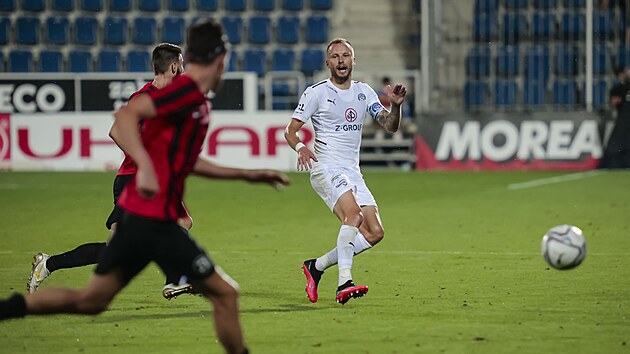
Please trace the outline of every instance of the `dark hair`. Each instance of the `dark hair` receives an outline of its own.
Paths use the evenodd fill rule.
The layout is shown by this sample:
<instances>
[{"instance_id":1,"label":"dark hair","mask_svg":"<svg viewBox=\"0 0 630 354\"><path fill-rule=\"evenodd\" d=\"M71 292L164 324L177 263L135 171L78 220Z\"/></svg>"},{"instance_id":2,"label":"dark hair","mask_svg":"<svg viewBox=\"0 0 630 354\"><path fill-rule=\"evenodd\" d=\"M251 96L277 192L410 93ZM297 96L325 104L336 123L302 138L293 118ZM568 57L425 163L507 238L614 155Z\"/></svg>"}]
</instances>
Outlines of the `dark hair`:
<instances>
[{"instance_id":1,"label":"dark hair","mask_svg":"<svg viewBox=\"0 0 630 354\"><path fill-rule=\"evenodd\" d=\"M173 44L167 43L162 43L155 47L152 53L152 65L154 74L162 74L166 72L171 64L179 61L179 58L182 53L182 49L178 46Z\"/></svg>"},{"instance_id":2,"label":"dark hair","mask_svg":"<svg viewBox=\"0 0 630 354\"><path fill-rule=\"evenodd\" d=\"M187 32L186 45L186 53L187 63L208 64L221 54L227 52L229 48L227 41L227 37L223 34L223 27L219 23L212 19L205 19L189 27Z\"/></svg>"}]
</instances>

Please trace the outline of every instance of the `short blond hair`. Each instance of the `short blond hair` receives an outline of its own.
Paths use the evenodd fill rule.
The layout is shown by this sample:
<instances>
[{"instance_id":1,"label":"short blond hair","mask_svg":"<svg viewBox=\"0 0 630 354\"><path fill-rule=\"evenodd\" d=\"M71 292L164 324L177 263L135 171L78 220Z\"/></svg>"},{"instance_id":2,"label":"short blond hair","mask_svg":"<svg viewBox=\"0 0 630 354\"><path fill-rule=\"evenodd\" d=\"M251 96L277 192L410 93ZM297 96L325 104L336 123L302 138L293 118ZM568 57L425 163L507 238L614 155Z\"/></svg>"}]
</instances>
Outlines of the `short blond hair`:
<instances>
[{"instance_id":1,"label":"short blond hair","mask_svg":"<svg viewBox=\"0 0 630 354\"><path fill-rule=\"evenodd\" d=\"M327 44L326 53L328 53L329 52L332 45L340 43L346 44L351 49L353 57L354 57L354 49L352 45L348 40L344 38L339 37L330 41L328 45Z\"/></svg>"}]
</instances>

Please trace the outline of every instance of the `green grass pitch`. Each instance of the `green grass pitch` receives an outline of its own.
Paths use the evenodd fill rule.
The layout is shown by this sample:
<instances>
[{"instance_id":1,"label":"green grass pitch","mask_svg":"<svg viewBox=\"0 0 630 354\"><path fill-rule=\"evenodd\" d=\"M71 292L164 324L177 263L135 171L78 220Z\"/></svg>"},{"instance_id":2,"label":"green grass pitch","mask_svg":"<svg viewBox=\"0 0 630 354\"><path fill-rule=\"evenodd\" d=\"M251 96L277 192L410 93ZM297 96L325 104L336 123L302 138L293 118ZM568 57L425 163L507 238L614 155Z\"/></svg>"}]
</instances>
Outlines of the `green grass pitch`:
<instances>
[{"instance_id":1,"label":"green grass pitch","mask_svg":"<svg viewBox=\"0 0 630 354\"><path fill-rule=\"evenodd\" d=\"M556 172L439 173L406 173L365 171L365 178L378 202L387 234L380 245L355 258L353 272L356 283L369 285L371 292L342 306L334 302L337 268L328 269L321 282L319 303L311 304L305 296L301 262L326 252L335 245L339 224L312 190L306 174L291 174L293 184L280 193L266 186L190 178L186 198L195 222L192 233L214 260L241 284L241 317L248 346L255 353L630 353L630 174L622 172L597 172L557 181L549 178L568 174ZM187 295L168 302L160 296L164 279L157 267L151 264L114 301L107 312L97 317L58 315L0 322L0 353L221 353L212 326L210 305L201 298ZM83 243L107 240L104 221L111 209L112 173L16 173L0 172L0 297L6 298L16 291L24 292L33 254L41 250L54 255ZM540 254L540 238L551 226L568 223L583 228L589 250L582 266L565 272L549 269ZM42 286L83 286L90 276L92 267L56 271ZM517 189L508 187L542 178L544 184Z\"/></svg>"}]
</instances>

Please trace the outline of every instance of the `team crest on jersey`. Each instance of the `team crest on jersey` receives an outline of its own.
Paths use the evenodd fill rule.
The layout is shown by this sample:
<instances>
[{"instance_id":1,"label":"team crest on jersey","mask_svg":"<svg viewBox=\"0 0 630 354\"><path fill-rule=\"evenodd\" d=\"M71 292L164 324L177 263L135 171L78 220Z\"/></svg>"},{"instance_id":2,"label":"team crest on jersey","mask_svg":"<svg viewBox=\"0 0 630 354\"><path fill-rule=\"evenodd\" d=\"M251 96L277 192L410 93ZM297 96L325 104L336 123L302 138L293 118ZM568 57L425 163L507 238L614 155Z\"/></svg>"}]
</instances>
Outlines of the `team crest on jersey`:
<instances>
[{"instance_id":1,"label":"team crest on jersey","mask_svg":"<svg viewBox=\"0 0 630 354\"><path fill-rule=\"evenodd\" d=\"M356 110L354 108L350 107L351 108L347 108L345 112L345 119L349 122L353 122L357 119L358 115Z\"/></svg>"},{"instance_id":2,"label":"team crest on jersey","mask_svg":"<svg viewBox=\"0 0 630 354\"><path fill-rule=\"evenodd\" d=\"M358 99L359 101L363 101L366 100L366 97L364 93L359 93L358 95Z\"/></svg>"}]
</instances>

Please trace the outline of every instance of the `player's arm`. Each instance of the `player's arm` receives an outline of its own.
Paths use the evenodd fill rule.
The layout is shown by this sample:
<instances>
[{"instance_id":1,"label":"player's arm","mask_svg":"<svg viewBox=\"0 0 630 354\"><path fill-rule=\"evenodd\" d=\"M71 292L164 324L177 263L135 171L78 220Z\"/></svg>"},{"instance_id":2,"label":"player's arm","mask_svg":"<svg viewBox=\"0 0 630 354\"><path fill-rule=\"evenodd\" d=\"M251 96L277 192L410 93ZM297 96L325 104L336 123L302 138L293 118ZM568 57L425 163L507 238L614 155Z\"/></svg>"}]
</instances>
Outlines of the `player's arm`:
<instances>
[{"instance_id":1,"label":"player's arm","mask_svg":"<svg viewBox=\"0 0 630 354\"><path fill-rule=\"evenodd\" d=\"M200 156L193 167L193 173L199 175L210 178L219 179L238 179L253 182L258 182L267 183L277 188L281 185L286 185L290 184L289 178L283 173L278 171L266 169L245 169L225 167L216 164Z\"/></svg>"},{"instance_id":2,"label":"player's arm","mask_svg":"<svg viewBox=\"0 0 630 354\"><path fill-rule=\"evenodd\" d=\"M389 132L394 133L398 131L402 116L402 106L406 93L406 87L398 83L393 89L387 85L388 95L391 104L391 108L390 112L385 109L381 110L375 117L376 121Z\"/></svg>"},{"instance_id":3,"label":"player's arm","mask_svg":"<svg viewBox=\"0 0 630 354\"><path fill-rule=\"evenodd\" d=\"M156 109L154 103L148 95L139 95L114 113L115 120L110 130L109 135L122 150L132 157L138 167L137 177L137 187L141 195L148 198L154 195L159 189L156 174L151 159L142 142L138 126L141 120L155 117L156 113Z\"/></svg>"},{"instance_id":4,"label":"player's arm","mask_svg":"<svg viewBox=\"0 0 630 354\"><path fill-rule=\"evenodd\" d=\"M297 167L298 171L304 170L304 171L308 170L312 168L312 164L311 160L318 162L317 158L313 152L302 142L298 134L300 130L305 123L297 118L292 118L285 130L284 136L290 147L295 150L298 154Z\"/></svg>"},{"instance_id":5,"label":"player's arm","mask_svg":"<svg viewBox=\"0 0 630 354\"><path fill-rule=\"evenodd\" d=\"M621 85L616 85L618 86L613 87L611 91L610 92L610 104L614 107L618 106L622 102L624 93L624 91Z\"/></svg>"}]
</instances>

